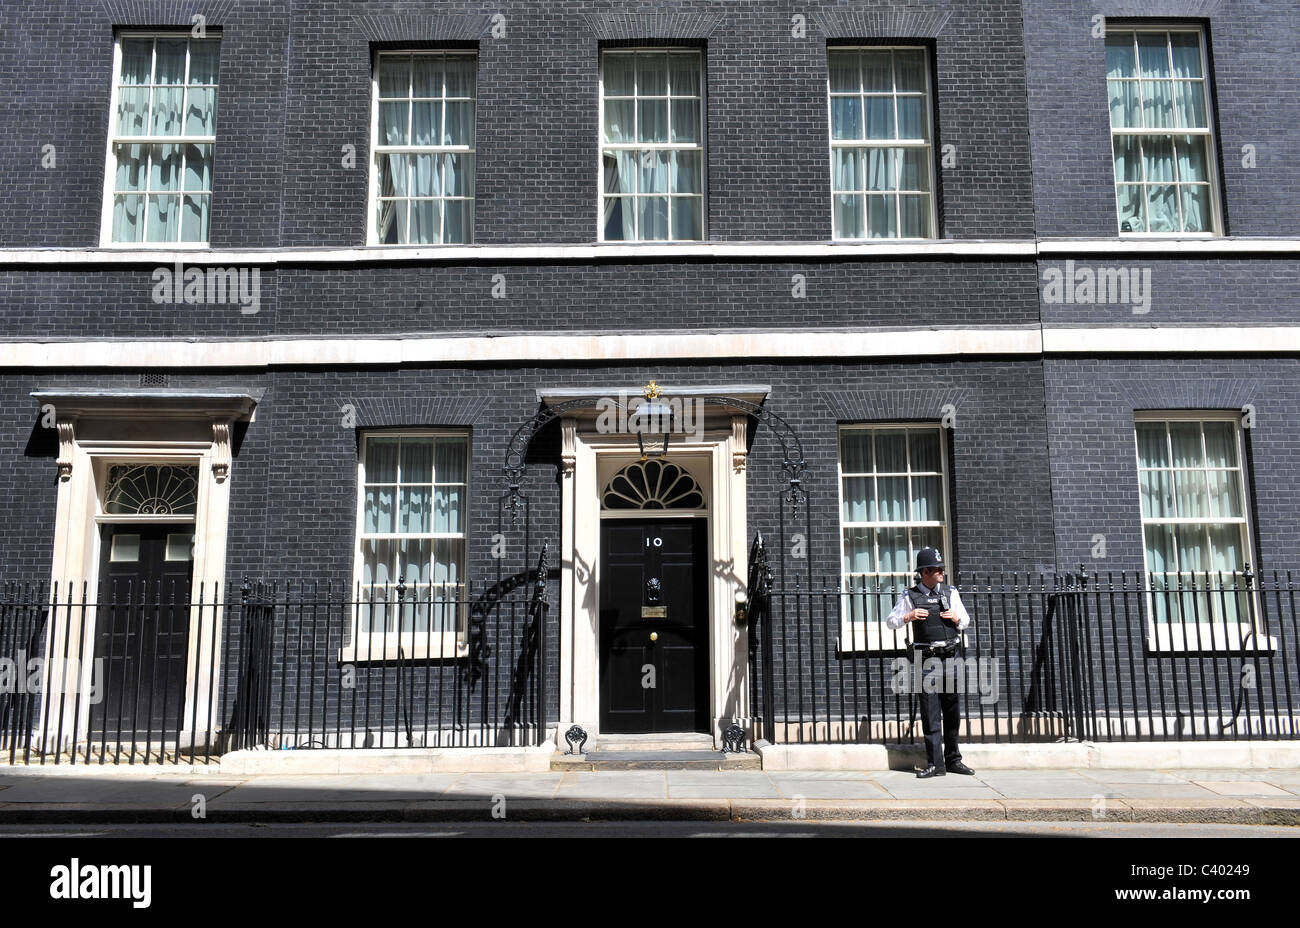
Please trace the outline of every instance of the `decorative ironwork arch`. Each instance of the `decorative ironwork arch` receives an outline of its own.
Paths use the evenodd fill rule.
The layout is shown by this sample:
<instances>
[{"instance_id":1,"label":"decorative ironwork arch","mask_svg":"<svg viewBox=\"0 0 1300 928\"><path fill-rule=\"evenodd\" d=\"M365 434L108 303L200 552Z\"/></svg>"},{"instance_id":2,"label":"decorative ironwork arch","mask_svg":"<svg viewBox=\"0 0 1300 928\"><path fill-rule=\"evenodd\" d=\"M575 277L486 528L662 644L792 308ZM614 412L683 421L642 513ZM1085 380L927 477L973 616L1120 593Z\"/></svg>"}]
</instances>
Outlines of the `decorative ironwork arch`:
<instances>
[{"instance_id":1,"label":"decorative ironwork arch","mask_svg":"<svg viewBox=\"0 0 1300 928\"><path fill-rule=\"evenodd\" d=\"M706 404L732 409L745 413L767 427L776 438L782 450L782 467L787 479L787 488L782 497L791 504L792 515L797 514L799 507L807 498L802 482L807 467L800 439L794 429L781 417L765 406L734 397L710 395L701 397L690 397ZM503 470L507 481L505 508L510 512L511 524L517 524L519 512L522 506L522 483L527 470L526 456L533 439L545 426L569 412L591 409L590 399L582 398L546 406L541 409L515 431L507 445ZM626 411L626 406L609 398L610 408Z\"/></svg>"}]
</instances>

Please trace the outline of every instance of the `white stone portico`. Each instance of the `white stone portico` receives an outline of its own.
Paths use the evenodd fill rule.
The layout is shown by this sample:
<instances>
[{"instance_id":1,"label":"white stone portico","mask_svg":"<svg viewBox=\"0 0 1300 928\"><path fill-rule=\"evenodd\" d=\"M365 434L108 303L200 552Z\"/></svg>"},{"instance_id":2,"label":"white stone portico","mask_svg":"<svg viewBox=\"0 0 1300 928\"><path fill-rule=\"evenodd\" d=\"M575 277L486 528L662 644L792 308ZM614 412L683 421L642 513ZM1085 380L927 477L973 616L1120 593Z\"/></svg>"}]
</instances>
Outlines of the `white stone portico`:
<instances>
[{"instance_id":1,"label":"white stone portico","mask_svg":"<svg viewBox=\"0 0 1300 928\"><path fill-rule=\"evenodd\" d=\"M600 492L622 467L642 458L635 433L606 430L600 420L601 400L641 397L641 387L629 384L602 390L538 390L539 402L552 407L568 403L562 421L562 501L560 621L560 694L556 746L562 751L569 749L563 735L574 723L591 738L585 748L590 751L600 738L600 541L602 520L649 514L603 511ZM749 731L750 715L747 674L748 632L735 621L737 594L745 593L748 549L746 502L746 467L750 416L745 410L708 401L708 397L728 397L760 405L770 390L764 386L661 387L661 400L699 403L704 418L688 433L673 433L665 459L687 470L700 486L705 502L703 510L655 510L654 518L707 518L708 547L708 691L710 728L716 746L721 746L722 732L734 722Z\"/></svg>"}]
</instances>

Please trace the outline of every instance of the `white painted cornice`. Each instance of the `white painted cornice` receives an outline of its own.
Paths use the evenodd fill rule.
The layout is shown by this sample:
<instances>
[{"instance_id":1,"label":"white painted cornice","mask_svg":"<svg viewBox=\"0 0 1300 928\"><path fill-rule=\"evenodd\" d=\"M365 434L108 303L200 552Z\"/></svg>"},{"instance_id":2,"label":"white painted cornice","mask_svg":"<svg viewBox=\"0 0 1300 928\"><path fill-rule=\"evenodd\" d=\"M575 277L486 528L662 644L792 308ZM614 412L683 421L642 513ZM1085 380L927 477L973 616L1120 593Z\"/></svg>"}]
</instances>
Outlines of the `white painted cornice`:
<instances>
[{"instance_id":1,"label":"white painted cornice","mask_svg":"<svg viewBox=\"0 0 1300 928\"><path fill-rule=\"evenodd\" d=\"M1192 256L1247 254L1300 254L1300 238L1196 238L1176 238L963 240L840 242L708 242L627 244L524 244L393 247L242 249L63 248L0 249L0 266L172 266L178 263L197 266L396 265L417 263L462 264L520 262L625 262L691 259L736 260L807 260L940 259L950 257L1002 259L1065 255L1143 255Z\"/></svg>"}]
</instances>

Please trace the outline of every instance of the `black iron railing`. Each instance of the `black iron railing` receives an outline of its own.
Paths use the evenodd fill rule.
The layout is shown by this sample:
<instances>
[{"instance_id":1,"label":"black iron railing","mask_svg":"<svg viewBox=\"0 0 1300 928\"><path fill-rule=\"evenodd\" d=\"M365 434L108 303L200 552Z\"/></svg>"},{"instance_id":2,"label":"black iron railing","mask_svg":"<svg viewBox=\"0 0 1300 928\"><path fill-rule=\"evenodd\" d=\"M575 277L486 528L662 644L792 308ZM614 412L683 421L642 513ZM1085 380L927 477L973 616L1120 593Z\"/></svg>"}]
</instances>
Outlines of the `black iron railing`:
<instances>
[{"instance_id":1,"label":"black iron railing","mask_svg":"<svg viewBox=\"0 0 1300 928\"><path fill-rule=\"evenodd\" d=\"M545 668L549 596L546 548L535 568L493 585L393 585L351 590L328 582L245 583L231 595L220 586L119 585L109 591L84 584L49 588L0 583L0 763L203 763L237 749L383 748L537 745L546 739L548 689Z\"/></svg>"},{"instance_id":2,"label":"black iron railing","mask_svg":"<svg viewBox=\"0 0 1300 928\"><path fill-rule=\"evenodd\" d=\"M906 630L892 631L883 623L902 591L894 587L844 590L773 586L767 594L751 586L751 690L760 737L779 743L918 743L921 735L916 695L926 686L945 686L961 694L963 740L982 743L1065 740L1106 741L1292 739L1300 737L1300 635L1296 607L1297 586L1289 573L1258 577L1247 571L1168 578L1131 574L967 578L958 587L972 623L955 658L929 667L909 648Z\"/></svg>"}]
</instances>

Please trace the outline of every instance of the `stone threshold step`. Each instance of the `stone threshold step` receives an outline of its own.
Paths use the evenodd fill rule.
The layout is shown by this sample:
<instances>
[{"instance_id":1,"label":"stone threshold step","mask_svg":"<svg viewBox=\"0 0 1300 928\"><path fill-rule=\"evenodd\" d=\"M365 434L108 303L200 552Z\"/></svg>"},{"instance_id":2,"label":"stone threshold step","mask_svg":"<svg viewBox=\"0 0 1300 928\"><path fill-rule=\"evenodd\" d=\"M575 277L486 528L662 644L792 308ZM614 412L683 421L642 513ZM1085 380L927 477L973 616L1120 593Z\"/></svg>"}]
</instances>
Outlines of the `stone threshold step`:
<instances>
[{"instance_id":1,"label":"stone threshold step","mask_svg":"<svg viewBox=\"0 0 1300 928\"><path fill-rule=\"evenodd\" d=\"M718 751L689 750L685 751L638 751L626 750L608 751L598 750L582 755L557 754L551 761L551 770L607 771L612 770L761 770L761 758L753 754L731 754Z\"/></svg>"}]
</instances>

